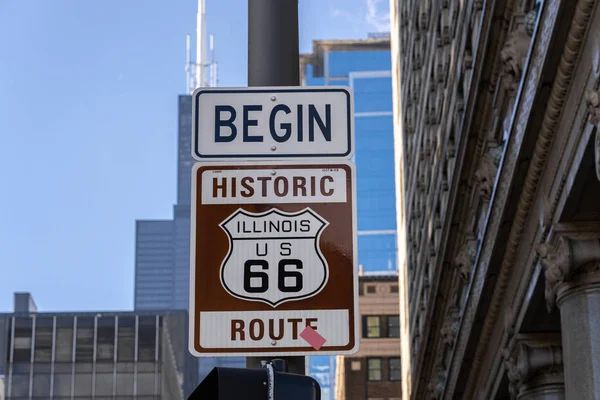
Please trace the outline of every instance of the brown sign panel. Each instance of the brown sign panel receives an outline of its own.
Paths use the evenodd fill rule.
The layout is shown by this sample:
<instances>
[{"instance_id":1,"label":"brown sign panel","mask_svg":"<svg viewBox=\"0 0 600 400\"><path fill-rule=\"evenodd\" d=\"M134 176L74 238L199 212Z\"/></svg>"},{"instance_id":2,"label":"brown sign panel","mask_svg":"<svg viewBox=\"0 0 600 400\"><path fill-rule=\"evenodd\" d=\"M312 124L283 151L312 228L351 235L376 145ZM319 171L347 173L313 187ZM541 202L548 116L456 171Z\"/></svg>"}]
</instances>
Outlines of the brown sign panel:
<instances>
[{"instance_id":1,"label":"brown sign panel","mask_svg":"<svg viewBox=\"0 0 600 400\"><path fill-rule=\"evenodd\" d=\"M234 165L221 163L196 164L192 172L191 261L190 318L190 352L199 356L246 355L269 355L352 354L358 350L355 175L353 164L347 161L313 164L300 161L282 162L245 162Z\"/></svg>"}]
</instances>

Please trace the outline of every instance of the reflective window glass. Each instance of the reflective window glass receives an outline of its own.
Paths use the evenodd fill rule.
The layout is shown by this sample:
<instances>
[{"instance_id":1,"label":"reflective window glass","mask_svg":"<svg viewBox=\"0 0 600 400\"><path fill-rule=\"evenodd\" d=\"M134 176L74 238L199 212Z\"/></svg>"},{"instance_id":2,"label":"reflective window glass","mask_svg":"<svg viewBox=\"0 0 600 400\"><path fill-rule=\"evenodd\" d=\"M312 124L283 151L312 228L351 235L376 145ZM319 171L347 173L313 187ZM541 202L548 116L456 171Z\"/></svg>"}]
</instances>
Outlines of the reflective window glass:
<instances>
[{"instance_id":1,"label":"reflective window glass","mask_svg":"<svg viewBox=\"0 0 600 400\"><path fill-rule=\"evenodd\" d=\"M134 361L135 343L135 317L118 317L118 329L117 352L117 361Z\"/></svg>"},{"instance_id":2,"label":"reflective window glass","mask_svg":"<svg viewBox=\"0 0 600 400\"><path fill-rule=\"evenodd\" d=\"M56 323L56 334L55 353L56 361L61 362L68 362L72 361L73 347L73 329L74 319L66 317L62 318L58 317Z\"/></svg>"},{"instance_id":3,"label":"reflective window glass","mask_svg":"<svg viewBox=\"0 0 600 400\"><path fill-rule=\"evenodd\" d=\"M115 318L111 317L102 317L97 319L97 352L96 356L98 361L112 361L114 357L115 323Z\"/></svg>"},{"instance_id":4,"label":"reflective window glass","mask_svg":"<svg viewBox=\"0 0 600 400\"><path fill-rule=\"evenodd\" d=\"M94 335L94 317L79 317L77 320L76 345L76 362L89 361L93 361Z\"/></svg>"},{"instance_id":5,"label":"reflective window glass","mask_svg":"<svg viewBox=\"0 0 600 400\"><path fill-rule=\"evenodd\" d=\"M368 367L368 380L371 381L381 381L382 379L382 362L381 358L369 358L367 363Z\"/></svg>"}]
</instances>

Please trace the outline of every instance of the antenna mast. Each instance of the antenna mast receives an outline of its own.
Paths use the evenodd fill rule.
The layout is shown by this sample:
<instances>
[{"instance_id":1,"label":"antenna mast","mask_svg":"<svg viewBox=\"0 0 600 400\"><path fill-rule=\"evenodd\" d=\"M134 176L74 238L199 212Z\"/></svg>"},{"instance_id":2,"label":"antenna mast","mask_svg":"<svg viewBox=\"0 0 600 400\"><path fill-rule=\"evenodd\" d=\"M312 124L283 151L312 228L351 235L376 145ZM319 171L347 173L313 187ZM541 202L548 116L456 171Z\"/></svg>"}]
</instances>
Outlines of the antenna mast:
<instances>
[{"instance_id":1,"label":"antenna mast","mask_svg":"<svg viewBox=\"0 0 600 400\"><path fill-rule=\"evenodd\" d=\"M192 88L192 68L191 55L190 40L190 36L188 33L186 36L186 62L185 66L186 78L186 93L191 93L193 89Z\"/></svg>"},{"instance_id":2,"label":"antenna mast","mask_svg":"<svg viewBox=\"0 0 600 400\"><path fill-rule=\"evenodd\" d=\"M214 36L210 35L209 39L210 51L210 61L208 58L207 53L206 16L206 11L205 0L198 0L197 24L196 33L196 58L195 62L191 60L190 35L186 35L186 93L191 94L197 87L215 87L217 84L217 64L215 60L214 43Z\"/></svg>"},{"instance_id":3,"label":"antenna mast","mask_svg":"<svg viewBox=\"0 0 600 400\"><path fill-rule=\"evenodd\" d=\"M206 67L206 42L205 9L205 0L198 0L197 26L196 57L196 84L200 87L206 87L207 85L205 65Z\"/></svg>"},{"instance_id":4,"label":"antenna mast","mask_svg":"<svg viewBox=\"0 0 600 400\"><path fill-rule=\"evenodd\" d=\"M214 35L210 34L210 51L211 55L210 68L210 86L212 87L216 87L217 85L217 81L218 77L217 72L217 64L215 58L215 57Z\"/></svg>"}]
</instances>

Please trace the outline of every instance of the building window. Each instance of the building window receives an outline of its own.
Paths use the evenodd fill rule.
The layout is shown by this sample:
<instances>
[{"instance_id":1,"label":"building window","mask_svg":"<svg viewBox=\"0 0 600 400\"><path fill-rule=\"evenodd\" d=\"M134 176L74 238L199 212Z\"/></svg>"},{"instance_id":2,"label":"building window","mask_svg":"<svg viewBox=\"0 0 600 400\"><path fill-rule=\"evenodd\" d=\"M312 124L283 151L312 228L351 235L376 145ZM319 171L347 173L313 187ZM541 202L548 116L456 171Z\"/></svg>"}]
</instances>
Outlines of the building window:
<instances>
[{"instance_id":1,"label":"building window","mask_svg":"<svg viewBox=\"0 0 600 400\"><path fill-rule=\"evenodd\" d=\"M117 361L134 361L135 343L135 317L118 317L118 328L117 351ZM121 393L125 395L129 393ZM119 382L116 386L119 387Z\"/></svg>"},{"instance_id":2,"label":"building window","mask_svg":"<svg viewBox=\"0 0 600 400\"><path fill-rule=\"evenodd\" d=\"M376 286L374 285L368 285L367 288L367 293L372 294L376 293Z\"/></svg>"},{"instance_id":3,"label":"building window","mask_svg":"<svg viewBox=\"0 0 600 400\"><path fill-rule=\"evenodd\" d=\"M368 338L377 338L381 336L380 316L366 316L364 319L364 336Z\"/></svg>"},{"instance_id":4,"label":"building window","mask_svg":"<svg viewBox=\"0 0 600 400\"><path fill-rule=\"evenodd\" d=\"M13 362L18 363L28 363L31 361L32 341L32 319L28 317L24 318L16 318L15 321L13 355Z\"/></svg>"},{"instance_id":5,"label":"building window","mask_svg":"<svg viewBox=\"0 0 600 400\"><path fill-rule=\"evenodd\" d=\"M55 359L58 362L72 362L73 338L73 318L57 318L56 322Z\"/></svg>"},{"instance_id":6,"label":"building window","mask_svg":"<svg viewBox=\"0 0 600 400\"><path fill-rule=\"evenodd\" d=\"M382 379L382 359L380 358L370 358L367 360L368 366L368 381L381 381Z\"/></svg>"},{"instance_id":7,"label":"building window","mask_svg":"<svg viewBox=\"0 0 600 400\"><path fill-rule=\"evenodd\" d=\"M159 394L154 391L155 376L154 373L139 373L138 371L137 378L137 392L138 396L143 395L150 396Z\"/></svg>"},{"instance_id":8,"label":"building window","mask_svg":"<svg viewBox=\"0 0 600 400\"><path fill-rule=\"evenodd\" d=\"M387 321L388 333L388 337L393 338L398 338L400 337L399 316L397 315L390 315L392 316L388 316Z\"/></svg>"},{"instance_id":9,"label":"building window","mask_svg":"<svg viewBox=\"0 0 600 400\"><path fill-rule=\"evenodd\" d=\"M11 384L11 398L17 398L19 397L28 398L29 394L29 374L25 375L26 374L13 374Z\"/></svg>"},{"instance_id":10,"label":"building window","mask_svg":"<svg viewBox=\"0 0 600 400\"><path fill-rule=\"evenodd\" d=\"M43 374L35 373L33 376L33 394L32 392L33 397L47 398L50 397L50 388L51 374Z\"/></svg>"},{"instance_id":11,"label":"building window","mask_svg":"<svg viewBox=\"0 0 600 400\"><path fill-rule=\"evenodd\" d=\"M138 361L154 361L156 350L156 317L139 317L138 348Z\"/></svg>"},{"instance_id":12,"label":"building window","mask_svg":"<svg viewBox=\"0 0 600 400\"><path fill-rule=\"evenodd\" d=\"M395 357L397 358L390 358L389 361L389 380L392 381L400 381L401 379L401 362L399 357Z\"/></svg>"},{"instance_id":13,"label":"building window","mask_svg":"<svg viewBox=\"0 0 600 400\"><path fill-rule=\"evenodd\" d=\"M115 320L115 317L101 317L97 319L97 352L96 357L97 361L108 361L112 362L114 358Z\"/></svg>"},{"instance_id":14,"label":"building window","mask_svg":"<svg viewBox=\"0 0 600 400\"><path fill-rule=\"evenodd\" d=\"M116 378L116 394L120 396L129 396L133 395L134 379L134 373L118 373Z\"/></svg>"},{"instance_id":15,"label":"building window","mask_svg":"<svg viewBox=\"0 0 600 400\"><path fill-rule=\"evenodd\" d=\"M53 393L55 397L59 397L64 396L62 397L70 396L71 392L72 375L69 373L55 373L52 380L54 380L53 385Z\"/></svg>"},{"instance_id":16,"label":"building window","mask_svg":"<svg viewBox=\"0 0 600 400\"><path fill-rule=\"evenodd\" d=\"M94 317L78 317L77 320L76 343L76 362L89 362L93 361L94 349Z\"/></svg>"},{"instance_id":17,"label":"building window","mask_svg":"<svg viewBox=\"0 0 600 400\"><path fill-rule=\"evenodd\" d=\"M399 289L398 285L391 285L390 290L391 293L398 293L398 289Z\"/></svg>"},{"instance_id":18,"label":"building window","mask_svg":"<svg viewBox=\"0 0 600 400\"><path fill-rule=\"evenodd\" d=\"M95 396L112 396L113 392L113 372L109 373L96 373L95 378L96 379L95 386Z\"/></svg>"},{"instance_id":19,"label":"building window","mask_svg":"<svg viewBox=\"0 0 600 400\"><path fill-rule=\"evenodd\" d=\"M53 318L43 317L36 318L35 341L35 349L34 358L35 362L50 362L52 358L52 345L53 323Z\"/></svg>"},{"instance_id":20,"label":"building window","mask_svg":"<svg viewBox=\"0 0 600 400\"><path fill-rule=\"evenodd\" d=\"M88 373L79 373L75 375L74 388L74 395L79 396L83 398L87 398L91 397L92 393L92 374Z\"/></svg>"}]
</instances>

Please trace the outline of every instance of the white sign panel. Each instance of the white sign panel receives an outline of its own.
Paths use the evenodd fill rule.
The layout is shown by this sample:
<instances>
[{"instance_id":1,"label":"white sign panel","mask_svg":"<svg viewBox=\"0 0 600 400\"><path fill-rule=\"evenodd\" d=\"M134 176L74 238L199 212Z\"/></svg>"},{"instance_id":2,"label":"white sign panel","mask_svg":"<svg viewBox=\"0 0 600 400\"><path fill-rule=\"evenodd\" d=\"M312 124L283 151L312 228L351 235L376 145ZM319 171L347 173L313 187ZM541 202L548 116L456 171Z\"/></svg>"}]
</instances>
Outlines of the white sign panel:
<instances>
[{"instance_id":1,"label":"white sign panel","mask_svg":"<svg viewBox=\"0 0 600 400\"><path fill-rule=\"evenodd\" d=\"M228 235L230 250L221 267L221 284L232 296L247 300L264 302L275 307L283 302L311 297L318 293L324 286L328 278L328 265L321 252L319 240L322 231L329 223L309 208L293 213L289 213L273 208L266 212L254 213L239 209L220 225Z\"/></svg>"},{"instance_id":2,"label":"white sign panel","mask_svg":"<svg viewBox=\"0 0 600 400\"><path fill-rule=\"evenodd\" d=\"M345 171L339 169L315 168L313 169L284 169L277 171L276 175L272 175L273 171L266 169L258 169L251 172L244 170L207 170L202 172L202 204L264 204L287 203L342 203L347 201L346 181L347 177Z\"/></svg>"},{"instance_id":3,"label":"white sign panel","mask_svg":"<svg viewBox=\"0 0 600 400\"><path fill-rule=\"evenodd\" d=\"M226 314L218 312L200 312L200 335L202 348L227 348L249 349L260 347L273 347L272 341L278 341L279 347L302 347L307 345L300 335L305 326L310 326L326 338L329 346L345 346L349 341L349 331L339 327L349 325L349 315L348 310L313 310L294 312L293 318L288 311L253 311L231 312Z\"/></svg>"},{"instance_id":4,"label":"white sign panel","mask_svg":"<svg viewBox=\"0 0 600 400\"><path fill-rule=\"evenodd\" d=\"M354 152L353 101L352 91L349 87L332 87L204 88L197 89L193 94L193 134L192 153L194 158L199 161L227 159L287 159L310 158L351 158Z\"/></svg>"}]
</instances>

